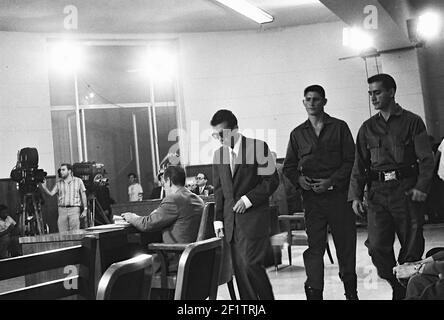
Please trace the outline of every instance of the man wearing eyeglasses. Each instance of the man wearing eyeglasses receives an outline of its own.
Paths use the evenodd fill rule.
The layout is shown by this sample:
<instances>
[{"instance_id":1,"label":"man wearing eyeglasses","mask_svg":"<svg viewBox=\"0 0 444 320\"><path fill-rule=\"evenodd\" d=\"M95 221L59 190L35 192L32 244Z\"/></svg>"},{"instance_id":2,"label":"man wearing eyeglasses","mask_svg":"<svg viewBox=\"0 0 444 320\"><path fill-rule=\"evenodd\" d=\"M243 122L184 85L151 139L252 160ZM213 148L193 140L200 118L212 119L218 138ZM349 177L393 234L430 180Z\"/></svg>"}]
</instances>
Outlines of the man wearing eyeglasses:
<instances>
[{"instance_id":1,"label":"man wearing eyeglasses","mask_svg":"<svg viewBox=\"0 0 444 320\"><path fill-rule=\"evenodd\" d=\"M221 142L221 147L214 152L213 167L213 177L216 206L216 216L214 224L216 235L220 237L225 236L225 239L230 246L235 276L241 300L270 300L274 299L272 287L264 267L265 254L270 231L269 198L278 186L279 180L272 155L264 141L244 137L238 131L237 118L230 110L218 110L211 119L211 125L213 129L213 137Z\"/></svg>"},{"instance_id":2,"label":"man wearing eyeglasses","mask_svg":"<svg viewBox=\"0 0 444 320\"><path fill-rule=\"evenodd\" d=\"M196 188L194 188L193 193L197 194L198 195L203 195L208 196L212 194L213 194L213 186L209 185L207 185L208 180L206 174L204 173L198 173L196 176Z\"/></svg>"},{"instance_id":3,"label":"man wearing eyeglasses","mask_svg":"<svg viewBox=\"0 0 444 320\"><path fill-rule=\"evenodd\" d=\"M344 285L346 300L357 300L356 249L356 233L355 216L352 211L351 205L347 202L347 194L349 183L349 179L354 159L354 142L347 124L343 121L332 117L323 111L327 102L324 89L318 85L313 85L305 88L303 102L309 118L291 132L284 165L283 172L297 188L302 188L303 205L305 213L306 230L308 238L308 248L303 255L307 279L304 286L307 300L323 300L324 266L323 259L326 248L328 226L333 236L339 264L339 275Z\"/></svg>"}]
</instances>

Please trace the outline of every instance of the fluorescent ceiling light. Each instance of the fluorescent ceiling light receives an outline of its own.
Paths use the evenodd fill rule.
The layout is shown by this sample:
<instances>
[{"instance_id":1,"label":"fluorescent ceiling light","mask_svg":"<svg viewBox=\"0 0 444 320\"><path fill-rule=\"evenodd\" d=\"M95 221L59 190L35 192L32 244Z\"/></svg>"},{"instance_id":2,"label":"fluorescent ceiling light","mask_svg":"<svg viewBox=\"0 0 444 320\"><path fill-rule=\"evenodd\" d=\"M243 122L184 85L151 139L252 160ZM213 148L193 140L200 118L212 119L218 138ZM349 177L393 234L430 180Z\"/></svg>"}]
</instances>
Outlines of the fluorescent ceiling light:
<instances>
[{"instance_id":1,"label":"fluorescent ceiling light","mask_svg":"<svg viewBox=\"0 0 444 320\"><path fill-rule=\"evenodd\" d=\"M272 22L274 20L273 16L272 16L264 11L244 0L215 0L218 2L226 6L251 19L260 24Z\"/></svg>"}]
</instances>

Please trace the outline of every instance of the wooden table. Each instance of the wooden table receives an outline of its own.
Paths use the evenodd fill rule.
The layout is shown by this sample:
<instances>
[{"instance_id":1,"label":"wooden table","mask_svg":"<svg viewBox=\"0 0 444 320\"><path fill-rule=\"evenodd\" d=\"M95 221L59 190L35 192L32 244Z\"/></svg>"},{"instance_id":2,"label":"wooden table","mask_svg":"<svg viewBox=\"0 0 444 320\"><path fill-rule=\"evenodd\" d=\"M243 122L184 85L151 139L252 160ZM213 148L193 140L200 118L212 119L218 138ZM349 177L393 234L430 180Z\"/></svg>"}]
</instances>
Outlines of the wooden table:
<instances>
[{"instance_id":1,"label":"wooden table","mask_svg":"<svg viewBox=\"0 0 444 320\"><path fill-rule=\"evenodd\" d=\"M95 270L97 282L105 271L112 263L128 259L138 253L146 252L147 244L153 242L161 242L161 233L139 233L133 226L121 226L116 229L88 230L80 230L19 238L19 242L24 255L77 245L80 245L83 238L87 235L93 235L98 241L98 249L96 253L96 265ZM76 270L72 267L68 266L64 268L42 272L25 276L25 282L26 286L63 278L71 275L72 270Z\"/></svg>"}]
</instances>

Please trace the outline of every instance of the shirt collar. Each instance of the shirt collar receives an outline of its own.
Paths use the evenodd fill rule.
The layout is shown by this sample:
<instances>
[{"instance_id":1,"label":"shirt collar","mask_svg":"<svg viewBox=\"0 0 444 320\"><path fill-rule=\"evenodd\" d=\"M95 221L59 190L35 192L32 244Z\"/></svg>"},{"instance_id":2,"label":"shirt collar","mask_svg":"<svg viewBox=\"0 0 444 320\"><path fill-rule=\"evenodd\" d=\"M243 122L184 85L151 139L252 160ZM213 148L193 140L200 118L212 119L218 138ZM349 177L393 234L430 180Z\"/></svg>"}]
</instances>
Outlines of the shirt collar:
<instances>
[{"instance_id":1,"label":"shirt collar","mask_svg":"<svg viewBox=\"0 0 444 320\"><path fill-rule=\"evenodd\" d=\"M403 108L397 103L396 103L394 111L390 116L390 117L395 116L401 116L403 112ZM378 112L378 116L383 119L383 117L381 113L382 112Z\"/></svg>"},{"instance_id":2,"label":"shirt collar","mask_svg":"<svg viewBox=\"0 0 444 320\"><path fill-rule=\"evenodd\" d=\"M324 111L323 123L324 125L332 123L332 119L330 115L325 112ZM303 123L304 128L310 128L312 127L311 123L309 119L308 119Z\"/></svg>"}]
</instances>

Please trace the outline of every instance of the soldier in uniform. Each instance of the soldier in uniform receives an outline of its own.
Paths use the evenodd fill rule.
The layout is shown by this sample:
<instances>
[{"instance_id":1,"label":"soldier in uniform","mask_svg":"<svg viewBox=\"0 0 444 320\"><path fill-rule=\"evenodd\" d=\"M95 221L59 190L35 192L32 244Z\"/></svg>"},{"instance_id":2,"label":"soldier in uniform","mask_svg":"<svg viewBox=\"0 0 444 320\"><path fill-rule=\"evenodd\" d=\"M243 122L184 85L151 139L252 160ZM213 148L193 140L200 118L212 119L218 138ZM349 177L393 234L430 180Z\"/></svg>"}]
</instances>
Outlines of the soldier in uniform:
<instances>
[{"instance_id":1,"label":"soldier in uniform","mask_svg":"<svg viewBox=\"0 0 444 320\"><path fill-rule=\"evenodd\" d=\"M283 172L295 186L302 189L303 205L305 212L306 229L308 237L308 248L303 255L307 279L305 283L305 291L308 300L323 300L324 274L324 268L323 257L326 249L327 231L329 225L333 238L339 263L339 275L344 284L346 300L357 300L356 251L356 233L355 216L347 199L350 175L353 164L355 151L353 138L347 125L344 121L329 116L323 109L327 102L324 89L319 84L305 88L303 103L308 114L308 120L297 127L291 132Z\"/></svg>"},{"instance_id":2,"label":"soldier in uniform","mask_svg":"<svg viewBox=\"0 0 444 320\"><path fill-rule=\"evenodd\" d=\"M401 264L421 260L424 249L423 224L423 208L433 175L434 162L431 148L424 123L418 115L404 109L395 102L396 84L393 78L386 74L378 74L368 79L370 97L375 108L379 112L363 123L357 135L355 160L352 172L348 198L352 203L353 210L358 215L364 213L363 196L366 184L368 191L367 203L368 237L365 243L379 276L388 281L393 289L393 300L403 299L405 295L405 287L398 282L392 271L397 262ZM396 234L402 247L396 260L393 246Z\"/></svg>"}]
</instances>

